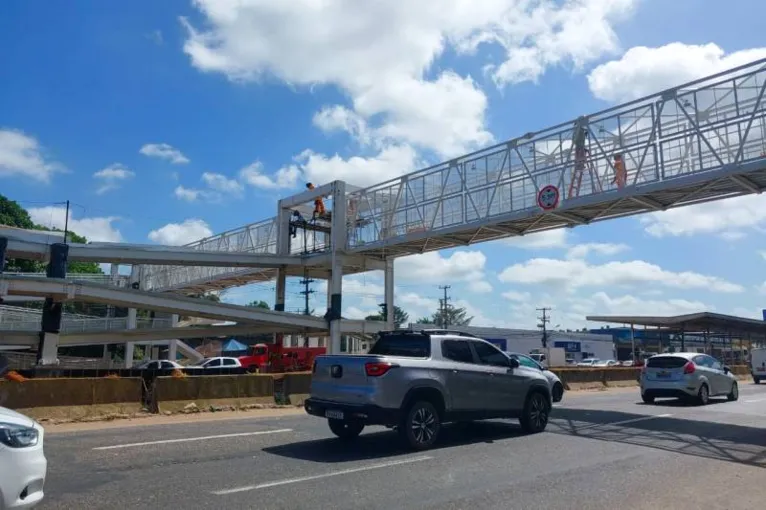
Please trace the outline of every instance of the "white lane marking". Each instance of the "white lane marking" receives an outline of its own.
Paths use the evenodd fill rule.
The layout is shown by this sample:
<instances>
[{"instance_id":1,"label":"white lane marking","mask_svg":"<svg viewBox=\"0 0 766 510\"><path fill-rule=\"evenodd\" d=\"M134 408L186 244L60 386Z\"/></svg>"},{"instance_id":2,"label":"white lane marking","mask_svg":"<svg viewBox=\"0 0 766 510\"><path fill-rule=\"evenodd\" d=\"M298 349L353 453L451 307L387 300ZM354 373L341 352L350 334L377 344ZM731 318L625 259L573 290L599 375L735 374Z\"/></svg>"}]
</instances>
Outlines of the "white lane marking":
<instances>
[{"instance_id":1,"label":"white lane marking","mask_svg":"<svg viewBox=\"0 0 766 510\"><path fill-rule=\"evenodd\" d=\"M648 416L620 421L600 424L594 424L582 427L575 428L574 432L579 432L579 431L598 427L602 427L620 425L628 424L637 422L650 420L658 418L664 418L672 416L671 414L659 414L661 415Z\"/></svg>"},{"instance_id":2,"label":"white lane marking","mask_svg":"<svg viewBox=\"0 0 766 510\"><path fill-rule=\"evenodd\" d=\"M293 429L276 429L274 430L269 430L250 432L215 435L198 437L173 439L136 443L114 445L98 447L94 447L93 450L108 450L126 448L145 446L152 445L202 441L214 439L251 436L271 434L291 432Z\"/></svg>"},{"instance_id":3,"label":"white lane marking","mask_svg":"<svg viewBox=\"0 0 766 510\"><path fill-rule=\"evenodd\" d=\"M381 463L357 468L353 468L297 478L286 479L254 485L222 490L213 491L212 494L221 496L236 493L256 490L297 483L310 481L353 473L366 471L430 460L434 457L429 456L422 456L405 459Z\"/></svg>"},{"instance_id":4,"label":"white lane marking","mask_svg":"<svg viewBox=\"0 0 766 510\"><path fill-rule=\"evenodd\" d=\"M742 401L745 403L754 403L759 402L766 401L766 398L761 398L759 399L750 399Z\"/></svg>"}]
</instances>

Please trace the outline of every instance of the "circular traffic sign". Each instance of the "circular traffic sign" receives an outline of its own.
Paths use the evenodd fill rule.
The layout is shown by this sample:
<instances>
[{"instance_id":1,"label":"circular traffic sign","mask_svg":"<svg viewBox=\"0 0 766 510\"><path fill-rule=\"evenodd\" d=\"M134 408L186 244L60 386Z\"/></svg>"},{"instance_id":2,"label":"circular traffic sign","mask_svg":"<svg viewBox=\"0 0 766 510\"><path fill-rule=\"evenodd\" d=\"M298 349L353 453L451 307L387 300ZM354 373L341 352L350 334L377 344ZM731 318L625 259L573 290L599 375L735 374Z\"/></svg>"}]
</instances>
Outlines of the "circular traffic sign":
<instances>
[{"instance_id":1,"label":"circular traffic sign","mask_svg":"<svg viewBox=\"0 0 766 510\"><path fill-rule=\"evenodd\" d=\"M558 188L553 185L547 185L539 191L537 199L538 206L542 209L547 211L555 209L559 202L560 196Z\"/></svg>"}]
</instances>

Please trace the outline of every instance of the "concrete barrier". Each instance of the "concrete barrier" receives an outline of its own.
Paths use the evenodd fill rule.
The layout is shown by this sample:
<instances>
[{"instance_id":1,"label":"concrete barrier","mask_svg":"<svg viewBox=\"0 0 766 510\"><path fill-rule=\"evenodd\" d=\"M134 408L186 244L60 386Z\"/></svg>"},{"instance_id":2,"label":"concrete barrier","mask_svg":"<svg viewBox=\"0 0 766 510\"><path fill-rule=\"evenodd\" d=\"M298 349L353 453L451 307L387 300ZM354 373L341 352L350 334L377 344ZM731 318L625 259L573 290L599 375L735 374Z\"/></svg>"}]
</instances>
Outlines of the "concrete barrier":
<instances>
[{"instance_id":1,"label":"concrete barrier","mask_svg":"<svg viewBox=\"0 0 766 510\"><path fill-rule=\"evenodd\" d=\"M624 387L637 386L641 369L636 367L619 367L601 368L567 367L555 368L550 369L559 376L566 389L570 391L588 389L601 389L613 387ZM745 365L730 366L733 374L740 380L746 380L750 378L750 368Z\"/></svg>"},{"instance_id":2,"label":"concrete barrier","mask_svg":"<svg viewBox=\"0 0 766 510\"><path fill-rule=\"evenodd\" d=\"M302 405L304 401L310 395L311 376L311 372L303 372L299 373L292 373L275 375L275 400L279 402L288 403L292 405ZM278 394L279 382L281 379L281 394Z\"/></svg>"},{"instance_id":3,"label":"concrete barrier","mask_svg":"<svg viewBox=\"0 0 766 510\"><path fill-rule=\"evenodd\" d=\"M159 412L177 412L183 410L193 403L197 409L202 410L219 407L225 407L239 409L253 405L263 405L274 404L274 378L270 375L254 375L241 375L199 376L178 378L174 377L159 377L155 379L152 394L155 405L151 406Z\"/></svg>"},{"instance_id":4,"label":"concrete barrier","mask_svg":"<svg viewBox=\"0 0 766 510\"><path fill-rule=\"evenodd\" d=\"M117 414L134 414L142 410L142 380L138 378L91 378L69 379L56 378L54 379L29 379L23 382L0 382L0 406L8 407L36 419L64 419L79 420Z\"/></svg>"}]
</instances>

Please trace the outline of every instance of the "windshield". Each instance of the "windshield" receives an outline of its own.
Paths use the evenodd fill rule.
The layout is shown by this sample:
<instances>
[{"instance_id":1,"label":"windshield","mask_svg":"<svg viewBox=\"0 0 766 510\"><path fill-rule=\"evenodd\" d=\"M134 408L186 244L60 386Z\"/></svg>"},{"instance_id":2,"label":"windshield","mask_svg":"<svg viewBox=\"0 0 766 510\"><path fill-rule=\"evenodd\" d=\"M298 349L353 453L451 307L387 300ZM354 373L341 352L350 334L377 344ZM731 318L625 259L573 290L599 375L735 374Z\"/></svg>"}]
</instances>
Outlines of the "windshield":
<instances>
[{"instance_id":1,"label":"windshield","mask_svg":"<svg viewBox=\"0 0 766 510\"><path fill-rule=\"evenodd\" d=\"M256 356L263 355L267 353L267 348L264 346L254 347L252 355Z\"/></svg>"}]
</instances>

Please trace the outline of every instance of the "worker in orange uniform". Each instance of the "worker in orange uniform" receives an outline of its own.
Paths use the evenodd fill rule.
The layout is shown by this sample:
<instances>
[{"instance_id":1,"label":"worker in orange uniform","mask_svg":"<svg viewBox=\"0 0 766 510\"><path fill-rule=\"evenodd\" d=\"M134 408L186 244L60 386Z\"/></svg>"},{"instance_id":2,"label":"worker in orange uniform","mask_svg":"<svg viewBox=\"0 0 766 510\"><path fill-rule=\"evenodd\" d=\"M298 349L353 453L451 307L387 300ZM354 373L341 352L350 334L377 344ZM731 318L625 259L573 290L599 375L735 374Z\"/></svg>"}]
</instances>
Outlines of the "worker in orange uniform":
<instances>
[{"instance_id":1,"label":"worker in orange uniform","mask_svg":"<svg viewBox=\"0 0 766 510\"><path fill-rule=\"evenodd\" d=\"M318 216L320 217L325 215L326 211L324 204L323 198L320 196L315 199L314 202L315 208L314 206L313 217L315 220ZM314 184L310 182L306 184L307 189L311 190L315 189Z\"/></svg>"},{"instance_id":2,"label":"worker in orange uniform","mask_svg":"<svg viewBox=\"0 0 766 510\"><path fill-rule=\"evenodd\" d=\"M614 154L614 166L615 174L612 183L616 185L618 189L623 189L627 182L627 171L625 167L624 161L621 154Z\"/></svg>"}]
</instances>

